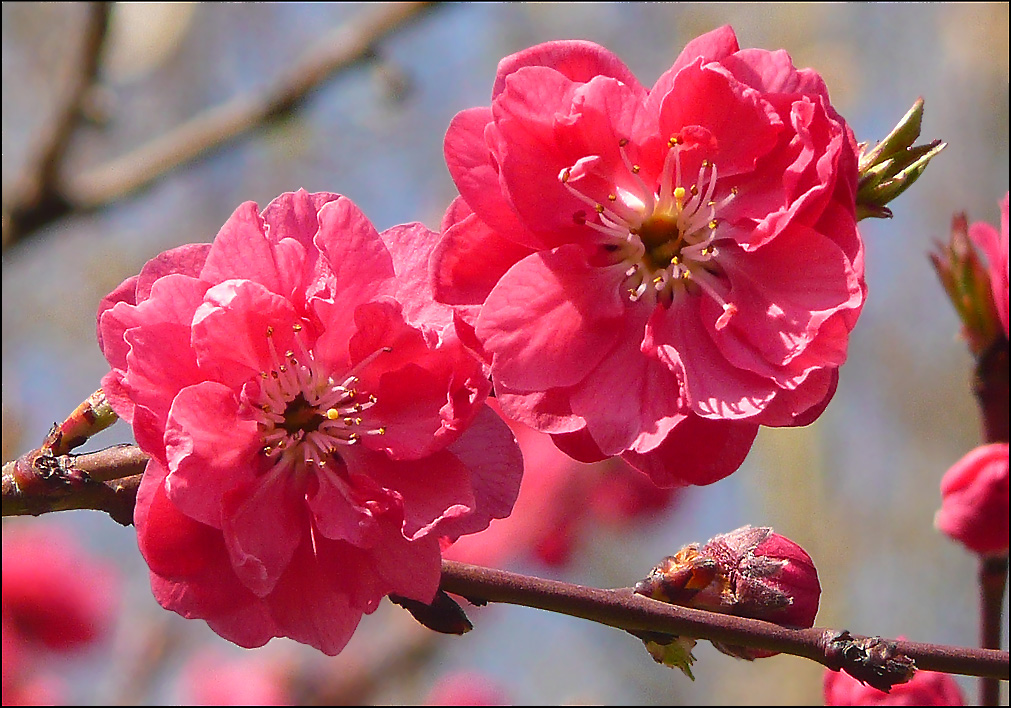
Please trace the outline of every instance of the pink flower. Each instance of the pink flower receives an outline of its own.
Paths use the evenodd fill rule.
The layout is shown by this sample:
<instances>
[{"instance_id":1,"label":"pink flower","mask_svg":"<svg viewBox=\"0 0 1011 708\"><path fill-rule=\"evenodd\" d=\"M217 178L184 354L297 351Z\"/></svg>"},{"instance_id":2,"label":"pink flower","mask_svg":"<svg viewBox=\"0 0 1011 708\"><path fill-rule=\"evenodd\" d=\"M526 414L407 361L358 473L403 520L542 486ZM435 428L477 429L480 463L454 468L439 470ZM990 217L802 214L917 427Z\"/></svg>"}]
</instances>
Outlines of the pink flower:
<instances>
[{"instance_id":1,"label":"pink flower","mask_svg":"<svg viewBox=\"0 0 1011 708\"><path fill-rule=\"evenodd\" d=\"M82 648L109 635L113 626L119 602L119 578L111 566L92 557L67 533L58 528L39 525L32 528L4 528L2 563L2 613L5 645L11 642L34 652L68 652Z\"/></svg>"},{"instance_id":2,"label":"pink flower","mask_svg":"<svg viewBox=\"0 0 1011 708\"><path fill-rule=\"evenodd\" d=\"M773 622L780 625L802 628L812 627L818 611L821 589L816 569L811 558L798 544L766 527L745 526L730 532L715 536L700 549L697 543L688 545L653 568L649 576L635 585L636 592L668 603ZM779 652L725 644L713 641L713 645L724 653L749 660L772 656Z\"/></svg>"},{"instance_id":3,"label":"pink flower","mask_svg":"<svg viewBox=\"0 0 1011 708\"><path fill-rule=\"evenodd\" d=\"M189 658L181 672L181 681L187 705L226 706L295 705L287 681L286 672L283 666L255 655L232 658L228 658L215 651L207 650L198 652Z\"/></svg>"},{"instance_id":4,"label":"pink flower","mask_svg":"<svg viewBox=\"0 0 1011 708\"><path fill-rule=\"evenodd\" d=\"M555 567L566 565L586 538L586 528L598 522L617 528L647 519L675 506L680 495L677 488L659 488L644 474L615 458L590 465L576 462L553 445L550 437L516 421L507 420L519 443L526 464L519 496L510 517L492 522L487 530L462 538L444 552L444 557L463 562L499 566L532 556L544 564ZM489 405L497 409L495 400L489 400Z\"/></svg>"},{"instance_id":5,"label":"pink flower","mask_svg":"<svg viewBox=\"0 0 1011 708\"><path fill-rule=\"evenodd\" d=\"M969 228L969 236L973 242L987 257L989 277L995 307L1006 338L1009 334L1009 197L1007 192L1000 203L1001 219L1001 229L999 234L993 226L984 222L973 223Z\"/></svg>"},{"instance_id":6,"label":"pink flower","mask_svg":"<svg viewBox=\"0 0 1011 708\"><path fill-rule=\"evenodd\" d=\"M501 60L488 107L471 108L456 115L444 139L447 164L461 195L443 217L443 237L432 262L436 298L456 307L458 317L471 327L460 335L487 359L503 412L555 437L560 447L578 460L591 461L619 454L662 485L711 483L733 472L748 453L759 426L803 425L815 420L833 395L851 331L864 302L863 247L854 222L858 151L852 132L831 105L822 78L812 70L796 70L785 51L740 50L732 28L724 26L691 42L651 90L643 87L621 60L604 48L586 41L549 41Z\"/></svg>"},{"instance_id":7,"label":"pink flower","mask_svg":"<svg viewBox=\"0 0 1011 708\"><path fill-rule=\"evenodd\" d=\"M893 686L888 694L863 683L842 671L825 670L823 692L825 706L879 705L902 706L963 706L965 702L958 684L950 675L931 671L917 671L910 681Z\"/></svg>"},{"instance_id":8,"label":"pink flower","mask_svg":"<svg viewBox=\"0 0 1011 708\"><path fill-rule=\"evenodd\" d=\"M259 646L282 635L335 655L345 646L364 613L372 613L387 593L429 603L440 579L440 540L478 531L511 511L523 465L510 429L483 403L489 387L480 363L459 344L450 309L432 302L426 266L436 235L417 223L395 227L380 235L351 201L335 194L298 192L282 194L259 213L252 201L239 206L211 244L185 245L157 256L104 300L99 309L99 342L113 369L102 382L113 409L132 425L137 442L151 457L138 494L135 523L157 601L187 618L202 618L220 635L244 647Z\"/></svg>"},{"instance_id":9,"label":"pink flower","mask_svg":"<svg viewBox=\"0 0 1011 708\"><path fill-rule=\"evenodd\" d=\"M462 706L501 706L512 705L505 688L485 675L475 672L458 672L444 675L432 688L425 701L425 705Z\"/></svg>"},{"instance_id":10,"label":"pink flower","mask_svg":"<svg viewBox=\"0 0 1011 708\"><path fill-rule=\"evenodd\" d=\"M946 472L941 482L942 505L935 515L934 524L938 529L976 553L983 555L1007 555L1009 546L1009 445L1005 442L980 446L969 452Z\"/></svg>"}]
</instances>

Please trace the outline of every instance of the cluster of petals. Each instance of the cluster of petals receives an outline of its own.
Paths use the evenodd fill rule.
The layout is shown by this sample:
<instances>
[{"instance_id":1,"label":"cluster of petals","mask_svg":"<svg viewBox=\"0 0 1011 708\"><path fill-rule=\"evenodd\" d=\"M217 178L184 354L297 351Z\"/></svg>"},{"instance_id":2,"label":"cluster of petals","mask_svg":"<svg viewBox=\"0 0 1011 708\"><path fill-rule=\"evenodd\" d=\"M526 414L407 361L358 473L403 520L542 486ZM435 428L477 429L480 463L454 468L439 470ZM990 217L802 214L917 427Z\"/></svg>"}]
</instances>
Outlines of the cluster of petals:
<instances>
[{"instance_id":1,"label":"cluster of petals","mask_svg":"<svg viewBox=\"0 0 1011 708\"><path fill-rule=\"evenodd\" d=\"M935 515L934 524L941 531L975 553L982 555L1007 555L1009 547L1009 444L1005 442L979 446L965 455L945 473L940 486L942 505Z\"/></svg>"},{"instance_id":2,"label":"cluster of petals","mask_svg":"<svg viewBox=\"0 0 1011 708\"><path fill-rule=\"evenodd\" d=\"M990 283L994 304L1006 339L1009 335L1009 196L1007 192L1000 204L1001 224L999 233L991 224L984 222L975 222L969 228L969 236L973 243L986 255Z\"/></svg>"},{"instance_id":3,"label":"cluster of petals","mask_svg":"<svg viewBox=\"0 0 1011 708\"><path fill-rule=\"evenodd\" d=\"M575 461L557 448L549 436L517 421L506 419L521 448L525 467L520 492L509 518L494 520L486 530L462 538L444 551L444 557L462 562L501 567L533 558L546 566L561 567L571 562L587 546L592 526L617 530L647 523L662 514L673 512L680 498L682 489L658 487L647 477L618 458L587 464ZM497 409L497 403L492 399L488 404Z\"/></svg>"},{"instance_id":4,"label":"cluster of petals","mask_svg":"<svg viewBox=\"0 0 1011 708\"><path fill-rule=\"evenodd\" d=\"M583 462L619 455L662 485L709 484L735 471L749 451L759 427L803 425L815 420L833 396L851 332L864 302L863 249L855 218L858 149L851 130L831 105L825 84L815 71L795 68L786 52L739 48L733 29L724 26L693 40L651 89L642 85L620 59L603 47L587 41L551 41L511 55L500 62L489 106L464 110L453 119L445 137L445 158L460 194L443 217L442 240L431 261L436 298L455 307L462 337L488 362L497 397L505 414L551 435L560 448Z\"/></svg>"},{"instance_id":5,"label":"cluster of petals","mask_svg":"<svg viewBox=\"0 0 1011 708\"><path fill-rule=\"evenodd\" d=\"M518 490L523 461L510 430L484 402L490 386L480 363L459 341L450 309L433 301L426 263L438 236L418 223L394 227L381 234L346 196L301 191L280 195L261 212L253 201L239 205L211 243L184 245L157 256L101 302L98 319L98 341L111 367L102 384L114 411L132 425L137 444L151 457L140 486L134 519L155 597L161 605L186 617L204 619L215 632L244 648L260 646L282 635L334 655L344 647L360 621L389 593L429 603L438 589L441 541L486 528L490 519L508 515Z\"/></svg>"},{"instance_id":6,"label":"cluster of petals","mask_svg":"<svg viewBox=\"0 0 1011 708\"><path fill-rule=\"evenodd\" d=\"M887 693L866 684L842 671L825 670L823 682L823 698L825 706L964 706L965 700L958 684L951 675L932 671L918 670L910 681L895 685Z\"/></svg>"},{"instance_id":7,"label":"cluster of petals","mask_svg":"<svg viewBox=\"0 0 1011 708\"><path fill-rule=\"evenodd\" d=\"M53 655L78 652L109 638L119 606L120 580L113 567L90 554L68 533L55 526L4 527L2 567L2 621L3 705L37 705L62 701L65 687L56 675L38 671L41 667L51 667Z\"/></svg>"}]
</instances>

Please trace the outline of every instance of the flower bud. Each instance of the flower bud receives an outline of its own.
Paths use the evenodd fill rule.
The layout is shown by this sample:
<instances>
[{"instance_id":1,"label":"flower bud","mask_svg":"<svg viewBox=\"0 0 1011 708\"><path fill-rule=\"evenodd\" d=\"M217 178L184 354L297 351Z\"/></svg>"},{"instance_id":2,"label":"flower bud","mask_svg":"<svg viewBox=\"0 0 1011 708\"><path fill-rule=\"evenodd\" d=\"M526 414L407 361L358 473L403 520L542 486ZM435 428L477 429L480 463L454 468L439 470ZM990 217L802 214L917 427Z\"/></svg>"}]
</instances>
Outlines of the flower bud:
<instances>
[{"instance_id":1,"label":"flower bud","mask_svg":"<svg viewBox=\"0 0 1011 708\"><path fill-rule=\"evenodd\" d=\"M939 244L929 256L937 274L962 323L962 332L973 355L978 356L1004 331L993 292L991 276L970 239L970 228L965 214L956 214L952 220L950 241L946 244Z\"/></svg>"},{"instance_id":2,"label":"flower bud","mask_svg":"<svg viewBox=\"0 0 1011 708\"><path fill-rule=\"evenodd\" d=\"M863 153L866 144L861 145L862 152L858 167L859 175L856 199L858 219L870 217L891 218L892 212L885 205L894 199L911 186L925 169L930 160L947 145L941 141L935 140L925 145L914 146L913 142L919 137L923 110L923 99L919 98L891 132L873 149Z\"/></svg>"},{"instance_id":3,"label":"flower bud","mask_svg":"<svg viewBox=\"0 0 1011 708\"><path fill-rule=\"evenodd\" d=\"M942 505L935 515L934 524L938 529L979 555L1007 555L1009 546L1009 443L994 443L975 448L952 466L941 480Z\"/></svg>"},{"instance_id":4,"label":"flower bud","mask_svg":"<svg viewBox=\"0 0 1011 708\"><path fill-rule=\"evenodd\" d=\"M817 612L821 589L813 561L801 547L767 527L745 527L716 536L700 549L697 544L687 546L655 566L648 577L636 585L636 591L654 599L684 606L774 622L781 625L806 628L812 626ZM727 654L750 660L774 655L778 652L712 642L716 648Z\"/></svg>"}]
</instances>

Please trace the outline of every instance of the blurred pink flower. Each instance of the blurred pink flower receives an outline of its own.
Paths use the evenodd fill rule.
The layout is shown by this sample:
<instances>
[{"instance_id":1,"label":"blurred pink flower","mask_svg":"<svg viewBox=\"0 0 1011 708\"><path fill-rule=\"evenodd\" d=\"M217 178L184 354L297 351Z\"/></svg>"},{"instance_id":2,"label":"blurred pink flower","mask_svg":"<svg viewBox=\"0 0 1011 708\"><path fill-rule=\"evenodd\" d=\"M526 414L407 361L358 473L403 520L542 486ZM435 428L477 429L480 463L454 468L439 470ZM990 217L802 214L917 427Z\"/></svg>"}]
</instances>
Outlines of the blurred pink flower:
<instances>
[{"instance_id":1,"label":"blurred pink flower","mask_svg":"<svg viewBox=\"0 0 1011 708\"><path fill-rule=\"evenodd\" d=\"M910 681L893 686L888 694L863 683L842 671L825 670L823 692L825 706L849 706L853 705L876 706L959 706L966 705L961 690L955 680L948 674L918 670Z\"/></svg>"},{"instance_id":2,"label":"blurred pink flower","mask_svg":"<svg viewBox=\"0 0 1011 708\"><path fill-rule=\"evenodd\" d=\"M938 529L979 555L1007 555L1009 547L1009 443L988 444L975 448L952 466L945 474L941 482L942 505L935 515L934 524Z\"/></svg>"},{"instance_id":3,"label":"blurred pink flower","mask_svg":"<svg viewBox=\"0 0 1011 708\"><path fill-rule=\"evenodd\" d=\"M649 477L616 458L591 464L575 462L556 447L549 436L519 422L506 419L522 449L525 467L520 493L511 515L504 519L494 520L486 530L462 538L444 551L444 558L483 565L499 566L531 556L549 566L562 566L569 562L591 524L603 523L618 527L651 517L676 505L681 490L674 488L661 488L652 483ZM497 409L498 403L492 398L488 404Z\"/></svg>"},{"instance_id":4,"label":"blurred pink flower","mask_svg":"<svg viewBox=\"0 0 1011 708\"><path fill-rule=\"evenodd\" d=\"M181 689L188 705L221 706L290 705L296 704L289 692L285 667L257 654L238 657L226 657L220 652L208 649L192 655L182 669L180 676Z\"/></svg>"},{"instance_id":5,"label":"blurred pink flower","mask_svg":"<svg viewBox=\"0 0 1011 708\"><path fill-rule=\"evenodd\" d=\"M30 528L4 528L2 562L2 612L5 645L9 639L33 650L65 652L76 650L108 636L112 630L119 604L119 578L112 566L93 557L67 532L54 526L35 525Z\"/></svg>"},{"instance_id":6,"label":"blurred pink flower","mask_svg":"<svg viewBox=\"0 0 1011 708\"><path fill-rule=\"evenodd\" d=\"M3 535L2 574L2 705L50 705L64 702L66 684L53 671L52 655L75 653L106 639L111 635L119 605L120 579L112 566L92 556L68 533L57 527L35 522L30 528L5 526Z\"/></svg>"},{"instance_id":7,"label":"blurred pink flower","mask_svg":"<svg viewBox=\"0 0 1011 708\"><path fill-rule=\"evenodd\" d=\"M585 41L551 41L507 57L500 62L489 107L467 109L454 117L445 139L445 158L460 195L444 216L442 240L432 259L436 298L455 307L462 322L461 336L487 359L503 412L555 437L558 446L578 460L593 461L618 454L662 485L709 484L735 471L749 451L759 426L801 426L815 420L833 396L851 332L864 302L863 246L854 221L858 150L851 130L832 107L825 84L815 71L796 69L785 51L742 50L728 25L693 40L651 90L642 85L620 59L601 46Z\"/></svg>"},{"instance_id":8,"label":"blurred pink flower","mask_svg":"<svg viewBox=\"0 0 1011 708\"><path fill-rule=\"evenodd\" d=\"M394 227L381 235L351 201L337 194L283 193L260 213L251 201L238 207L211 244L185 245L155 257L102 302L99 312L98 340L113 369L102 382L114 410L132 425L138 445L151 456L138 496L134 521L157 601L187 618L203 618L216 633L243 647L257 647L282 635L335 655L345 646L364 613L372 613L387 593L429 603L436 593L440 575L440 540L482 530L491 519L508 515L518 490L523 461L509 428L483 403L490 386L479 362L459 343L450 309L432 301L426 261L437 236L418 223Z\"/></svg>"},{"instance_id":9,"label":"blurred pink flower","mask_svg":"<svg viewBox=\"0 0 1011 708\"><path fill-rule=\"evenodd\" d=\"M1006 338L1009 334L1009 198L1008 192L1000 203L1001 221L1000 233L992 226L985 222L975 222L969 228L969 236L974 244L986 255L989 277L995 307Z\"/></svg>"},{"instance_id":10,"label":"blurred pink flower","mask_svg":"<svg viewBox=\"0 0 1011 708\"><path fill-rule=\"evenodd\" d=\"M426 698L425 705L464 706L503 706L512 705L505 688L483 674L475 672L456 672L444 676L437 681Z\"/></svg>"}]
</instances>

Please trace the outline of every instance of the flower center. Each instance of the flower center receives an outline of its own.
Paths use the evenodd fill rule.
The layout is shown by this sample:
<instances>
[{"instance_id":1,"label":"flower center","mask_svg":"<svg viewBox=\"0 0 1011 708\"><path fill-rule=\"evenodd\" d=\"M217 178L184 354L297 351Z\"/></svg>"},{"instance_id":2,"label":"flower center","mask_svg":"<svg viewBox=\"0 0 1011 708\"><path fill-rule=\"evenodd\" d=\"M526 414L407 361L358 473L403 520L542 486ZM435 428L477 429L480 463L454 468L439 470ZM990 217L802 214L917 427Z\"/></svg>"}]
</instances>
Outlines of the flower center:
<instances>
[{"instance_id":1,"label":"flower center","mask_svg":"<svg viewBox=\"0 0 1011 708\"><path fill-rule=\"evenodd\" d=\"M355 374L382 354L391 350L387 347L376 351L361 362L339 382L318 363L311 348L306 345L302 325L296 324L292 326L297 353L288 349L281 356L275 347L274 328L268 325L266 334L271 357L271 370L261 372L259 391L252 395L243 391L243 399L249 404L261 432L263 444L262 454L273 463L273 468L290 468L299 471L326 465L335 458L339 461L339 447L358 444L365 435L383 435L386 428L370 423L366 411L376 405L376 397L358 390L359 379Z\"/></svg>"},{"instance_id":2,"label":"flower center","mask_svg":"<svg viewBox=\"0 0 1011 708\"><path fill-rule=\"evenodd\" d=\"M734 187L720 200L713 200L717 185L717 166L706 159L702 161L696 180L685 188L680 154L689 147L684 136L676 135L667 140L668 149L658 183L651 188L640 175L640 166L632 162L627 151L628 139L619 140L619 153L630 178L625 180L629 188L615 184L614 176L606 172L601 158L594 156L584 158L559 173L559 180L572 194L593 208L593 216L580 209L573 219L605 236L602 244L613 260L609 263L626 265L624 287L633 303L646 296L668 307L679 293L703 293L717 301L725 311L715 325L722 329L737 310L727 299L729 288L718 264L718 212L736 197L737 191ZM606 198L598 202L590 193L598 193L602 182L608 186Z\"/></svg>"}]
</instances>

